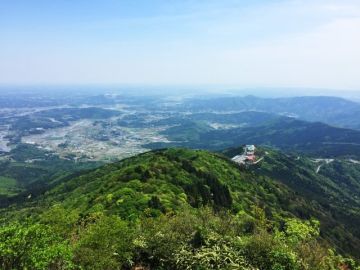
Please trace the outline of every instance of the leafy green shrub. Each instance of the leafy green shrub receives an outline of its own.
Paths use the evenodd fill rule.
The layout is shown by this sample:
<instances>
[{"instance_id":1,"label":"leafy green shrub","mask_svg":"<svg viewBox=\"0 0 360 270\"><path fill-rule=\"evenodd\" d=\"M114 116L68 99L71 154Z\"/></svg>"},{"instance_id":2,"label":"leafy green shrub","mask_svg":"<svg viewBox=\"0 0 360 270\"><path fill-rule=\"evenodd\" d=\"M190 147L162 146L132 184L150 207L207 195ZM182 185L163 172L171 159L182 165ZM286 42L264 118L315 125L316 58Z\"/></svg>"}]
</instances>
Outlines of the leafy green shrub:
<instances>
[{"instance_id":1,"label":"leafy green shrub","mask_svg":"<svg viewBox=\"0 0 360 270\"><path fill-rule=\"evenodd\" d=\"M75 258L75 262L84 269L99 269L103 270L110 269L108 270L121 269L125 266L131 264L132 252L132 245L131 232L126 222L115 216L108 216L101 215L93 223L87 224L79 234L79 239L75 246L74 252Z\"/></svg>"},{"instance_id":2,"label":"leafy green shrub","mask_svg":"<svg viewBox=\"0 0 360 270\"><path fill-rule=\"evenodd\" d=\"M46 225L26 223L22 224L18 223L13 223L0 228L0 263L1 269L69 269L73 268L72 257L72 249L68 241L64 240L53 232L52 228Z\"/></svg>"},{"instance_id":3,"label":"leafy green shrub","mask_svg":"<svg viewBox=\"0 0 360 270\"><path fill-rule=\"evenodd\" d=\"M249 270L254 268L249 265L243 255L241 250L237 249L229 239L224 239L221 235L213 234L207 237L199 248L194 248L190 245L184 245L174 254L175 256L177 269L197 269L201 270L212 269L228 269Z\"/></svg>"}]
</instances>

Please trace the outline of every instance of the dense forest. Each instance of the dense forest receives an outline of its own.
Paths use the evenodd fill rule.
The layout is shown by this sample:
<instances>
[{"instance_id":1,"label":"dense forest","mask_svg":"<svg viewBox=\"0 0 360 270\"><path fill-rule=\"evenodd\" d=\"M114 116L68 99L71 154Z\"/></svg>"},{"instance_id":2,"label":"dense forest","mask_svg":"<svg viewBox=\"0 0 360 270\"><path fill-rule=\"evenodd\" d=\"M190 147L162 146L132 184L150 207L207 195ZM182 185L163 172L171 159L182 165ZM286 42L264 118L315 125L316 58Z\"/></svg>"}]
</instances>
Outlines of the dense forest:
<instances>
[{"instance_id":1,"label":"dense forest","mask_svg":"<svg viewBox=\"0 0 360 270\"><path fill-rule=\"evenodd\" d=\"M258 155L266 155L265 161L254 167L240 167L223 155L200 150L166 149L153 151L100 167L73 177L67 177L44 192L23 199L7 208L1 209L0 252L0 264L3 269L132 269L241 269L359 269L356 262L359 258L359 234L356 230L358 207L357 201L348 201L354 204L347 214L353 221L337 216L340 210L337 204L331 206L332 200L324 201L335 187L332 178L332 166L341 166L349 170L345 165L331 165L321 174L311 173L315 166L308 158L302 157L296 172L291 166L296 166L296 158L268 149L259 149ZM355 175L359 172L356 166L352 171L353 178L346 178L342 184L346 186L346 181L353 181L352 185L358 185ZM350 184L343 194L345 200L352 200ZM295 186L291 185L291 180L298 182ZM286 168L293 170L290 176ZM327 202L330 208L324 211ZM301 175L307 175L302 179L297 179Z\"/></svg>"},{"instance_id":2,"label":"dense forest","mask_svg":"<svg viewBox=\"0 0 360 270\"><path fill-rule=\"evenodd\" d=\"M169 142L152 143L146 146L155 149L163 147L182 147L217 150L236 146L246 142L275 147L284 151L304 153L311 155L315 155L327 157L350 156L360 158L360 131L351 129L340 128L317 122L313 123L300 120L289 117L277 116L260 112L243 112L235 114L195 114L189 117L182 119L178 119L178 124L170 127L161 133L169 138ZM215 129L208 124L210 120L215 121L223 125L230 127ZM175 123L177 121L170 119Z\"/></svg>"}]
</instances>

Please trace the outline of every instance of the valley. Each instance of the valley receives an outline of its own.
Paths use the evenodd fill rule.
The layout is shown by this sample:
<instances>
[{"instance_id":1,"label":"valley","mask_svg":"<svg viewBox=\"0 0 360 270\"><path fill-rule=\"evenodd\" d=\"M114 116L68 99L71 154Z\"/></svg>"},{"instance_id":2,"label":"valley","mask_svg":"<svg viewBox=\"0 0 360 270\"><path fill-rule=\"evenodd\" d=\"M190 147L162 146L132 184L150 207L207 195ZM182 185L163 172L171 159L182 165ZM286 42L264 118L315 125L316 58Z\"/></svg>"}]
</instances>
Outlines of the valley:
<instances>
[{"instance_id":1,"label":"valley","mask_svg":"<svg viewBox=\"0 0 360 270\"><path fill-rule=\"evenodd\" d=\"M82 159L104 161L118 160L149 150L143 147L144 144L160 142L168 142L168 140L159 133L165 128L148 127L150 128L132 128L116 126L117 119L112 119L107 121L98 121L82 120L71 123L68 127L58 128L48 130L41 134L29 135L22 138L22 143L32 144L38 147L58 153L60 157L72 156L76 160Z\"/></svg>"},{"instance_id":2,"label":"valley","mask_svg":"<svg viewBox=\"0 0 360 270\"><path fill-rule=\"evenodd\" d=\"M70 228L59 230L70 234L56 234L59 240L76 258L78 265L87 266L86 260L79 255L80 242L70 243L67 238L75 234L78 239L85 239L80 230L90 230L87 219L94 219L96 226L114 219L136 229L127 233L134 243L147 229L138 230L137 226L148 226L148 222L159 222L174 230L170 220L159 221L173 215L188 221L206 213L208 220L224 219L237 224L242 231L230 231L233 238L254 241L260 232L276 243L277 231L286 232L285 224L297 224L315 232L312 244L316 243L318 251L329 260L333 260L331 251L339 254L338 261L355 264L360 259L356 251L360 249L360 200L360 130L334 126L324 123L301 120L289 111L280 113L252 110L234 110L234 105L224 112L215 108L202 111L201 102L190 99L179 99L173 103L167 98L139 97L103 94L99 96L79 98L79 103L66 101L50 107L34 106L3 109L0 116L1 131L0 174L0 215L6 230L20 226L23 231L38 225L53 230L65 222ZM136 263L160 267L160 263L135 243L127 252ZM294 253L301 262L311 265L322 264L321 260L309 262L297 248L308 248L309 242L303 242L290 251L281 241L273 246ZM188 241L199 234L206 239L211 236L190 227L191 235L181 232L177 237L189 239L179 241L189 250ZM180 261L174 262L171 255L159 251L165 262L177 264L181 270ZM17 220L30 218L31 227L16 224ZM183 260L178 246L170 251ZM230 249L239 256L233 240L229 241ZM102 263L119 263L118 259L110 257ZM245 264L257 263L244 255ZM218 237L228 237L226 232L218 232ZM197 108L188 107L194 102L200 102ZM74 220L64 221L69 212ZM214 230L206 223L202 230ZM77 222L84 222L84 229L80 228ZM115 229L121 225L107 225ZM152 240L148 238L148 245L153 245ZM247 243L241 250L248 248ZM0 238L5 235L0 231Z\"/></svg>"},{"instance_id":3,"label":"valley","mask_svg":"<svg viewBox=\"0 0 360 270\"><path fill-rule=\"evenodd\" d=\"M336 158L360 160L360 131L334 127L325 124L308 122L285 116L283 112L279 113L254 111L247 105L241 110L236 110L233 103L227 110L217 111L220 107L211 107L205 112L198 112L206 101L184 98L171 98L177 102L169 102L169 97L160 98L137 96L124 96L120 94L80 95L74 99L59 99L56 104L42 106L42 100L56 100L50 97L35 98L39 95L34 93L24 107L15 97L10 107L1 109L0 114L0 153L2 162L13 163L27 171L33 170L29 165L35 166L40 162L46 163L49 155L56 157L58 161L71 163L75 168L79 163L88 166L116 161L154 149L170 147L182 147L206 149L217 151L245 144L253 144L274 147L282 151L304 153L317 158ZM33 181L15 176L17 190L20 191ZM12 174L3 171L0 176L13 178ZM9 184L9 194L14 195L14 187ZM247 97L243 100L254 102L255 97ZM224 99L217 105L227 104L228 100ZM332 98L329 106L335 106ZM13 158L13 152L17 152L17 158ZM261 100L260 104L266 104L265 100ZM273 104L274 100L269 100L269 105ZM316 102L320 98L315 98L312 102ZM195 109L193 104L199 104ZM340 104L345 101L339 99ZM6 193L6 186L2 190ZM324 98L324 103L329 99ZM349 109L353 110L354 105Z\"/></svg>"}]
</instances>

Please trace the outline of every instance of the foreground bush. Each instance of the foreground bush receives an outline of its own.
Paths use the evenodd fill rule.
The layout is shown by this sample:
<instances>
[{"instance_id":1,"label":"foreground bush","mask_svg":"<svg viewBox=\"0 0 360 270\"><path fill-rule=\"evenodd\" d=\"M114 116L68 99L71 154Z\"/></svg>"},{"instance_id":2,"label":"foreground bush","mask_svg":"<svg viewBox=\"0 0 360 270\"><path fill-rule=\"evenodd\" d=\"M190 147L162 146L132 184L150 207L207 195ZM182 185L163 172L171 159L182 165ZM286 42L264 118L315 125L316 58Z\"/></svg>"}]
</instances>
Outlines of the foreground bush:
<instances>
[{"instance_id":1,"label":"foreground bush","mask_svg":"<svg viewBox=\"0 0 360 270\"><path fill-rule=\"evenodd\" d=\"M186 209L177 214L163 214L157 217L149 217L145 211L143 218L133 221L125 221L116 216L98 212L81 217L75 213L68 213L58 206L41 215L39 220L20 223L3 224L0 230L0 269L130 269L141 266L145 269L229 269L252 270L360 270L353 260L344 258L326 247L319 242L319 224L316 220L304 221L296 219L284 219L281 228L275 224L268 221L260 208L254 208L252 215L234 215L227 212L214 213L212 209L207 208L195 209Z\"/></svg>"}]
</instances>

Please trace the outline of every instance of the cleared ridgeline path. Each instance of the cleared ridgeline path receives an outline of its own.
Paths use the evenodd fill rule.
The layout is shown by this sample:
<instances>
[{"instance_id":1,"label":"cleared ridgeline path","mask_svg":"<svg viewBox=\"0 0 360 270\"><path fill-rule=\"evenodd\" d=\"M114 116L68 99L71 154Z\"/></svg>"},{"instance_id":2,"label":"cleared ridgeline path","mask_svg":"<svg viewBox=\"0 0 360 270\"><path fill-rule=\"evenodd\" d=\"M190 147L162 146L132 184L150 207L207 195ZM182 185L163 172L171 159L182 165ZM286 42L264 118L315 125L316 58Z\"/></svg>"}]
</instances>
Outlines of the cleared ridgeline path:
<instances>
[{"instance_id":1,"label":"cleared ridgeline path","mask_svg":"<svg viewBox=\"0 0 360 270\"><path fill-rule=\"evenodd\" d=\"M261 157L261 158L254 162L253 164L257 164L258 163L264 159L264 157Z\"/></svg>"},{"instance_id":2,"label":"cleared ridgeline path","mask_svg":"<svg viewBox=\"0 0 360 270\"><path fill-rule=\"evenodd\" d=\"M360 164L360 161L352 159L349 159L349 162L356 164Z\"/></svg>"},{"instance_id":3,"label":"cleared ridgeline path","mask_svg":"<svg viewBox=\"0 0 360 270\"><path fill-rule=\"evenodd\" d=\"M316 163L325 162L321 164L316 168L316 173L318 174L320 170L323 165L328 164L334 161L334 159L314 159L316 160L311 160Z\"/></svg>"}]
</instances>

